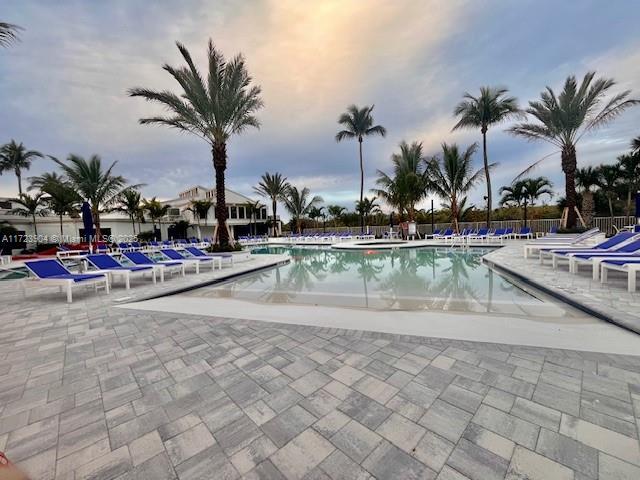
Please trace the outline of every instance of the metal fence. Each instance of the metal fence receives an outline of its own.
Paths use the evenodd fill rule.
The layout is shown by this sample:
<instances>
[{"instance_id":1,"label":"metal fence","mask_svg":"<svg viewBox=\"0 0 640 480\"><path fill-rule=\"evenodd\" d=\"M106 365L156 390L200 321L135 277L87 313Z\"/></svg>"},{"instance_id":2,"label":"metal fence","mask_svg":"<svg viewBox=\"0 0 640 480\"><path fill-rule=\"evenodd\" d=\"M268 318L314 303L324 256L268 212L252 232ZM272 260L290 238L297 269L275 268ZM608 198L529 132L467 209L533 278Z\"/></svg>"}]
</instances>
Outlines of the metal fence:
<instances>
[{"instance_id":1,"label":"metal fence","mask_svg":"<svg viewBox=\"0 0 640 480\"><path fill-rule=\"evenodd\" d=\"M633 216L620 216L618 217L594 217L592 223L593 227L598 227L601 231L612 233L629 225L635 224L637 219ZM561 222L560 218L555 219L533 219L527 221L527 226L531 228L534 233L539 232L549 232L552 227L559 227ZM354 232L359 231L359 227L336 227L327 224L325 229L321 228L305 228L304 232L310 234L328 232ZM433 229L438 230L452 228L452 223L435 223L432 230L431 224L420 224L416 226L420 236L433 234ZM524 226L524 220L506 220L492 221L492 228L496 229L501 228L512 228L517 231ZM466 228L476 230L485 226L485 222L460 222L459 227L461 230ZM369 226L368 228L370 233L380 236L389 231L389 225L381 226ZM393 229L398 229L396 224Z\"/></svg>"}]
</instances>

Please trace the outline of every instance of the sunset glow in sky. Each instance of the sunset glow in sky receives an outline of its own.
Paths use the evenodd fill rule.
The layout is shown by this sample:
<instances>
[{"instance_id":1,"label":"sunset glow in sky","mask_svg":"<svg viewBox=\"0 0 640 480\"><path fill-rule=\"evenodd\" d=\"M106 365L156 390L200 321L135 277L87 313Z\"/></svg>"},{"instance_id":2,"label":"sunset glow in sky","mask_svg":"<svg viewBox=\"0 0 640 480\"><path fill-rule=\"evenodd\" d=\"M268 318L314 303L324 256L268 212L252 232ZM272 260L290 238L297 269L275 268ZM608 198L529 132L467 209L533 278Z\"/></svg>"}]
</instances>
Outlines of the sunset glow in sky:
<instances>
[{"instance_id":1,"label":"sunset glow in sky","mask_svg":"<svg viewBox=\"0 0 640 480\"><path fill-rule=\"evenodd\" d=\"M24 26L20 42L0 52L0 144L15 138L31 148L62 158L71 152L86 156L97 153L107 161L119 160L117 171L132 182L145 182L144 195L167 198L194 184L213 185L213 171L208 146L200 140L162 127L139 126L137 119L160 112L157 107L125 95L129 87L179 90L161 65L181 63L174 41L184 42L202 68L209 36L227 56L242 52L256 84L262 85L265 108L258 114L263 127L234 138L229 145L228 187L247 194L263 172L281 171L294 184L310 188L329 202L352 208L360 187L356 142L335 143L338 116L350 104L375 104L374 119L389 130L386 138L374 137L365 141L366 189L373 187L376 169L389 169L389 158L401 140L422 141L428 154L436 154L442 141L466 145L481 138L478 131L450 132L455 122L451 112L465 90L475 94L481 85L506 86L524 107L547 85L559 90L568 74L584 75L588 69L618 80L618 90L631 88L640 99L640 37L636 20L640 17L640 2L518 0L460 1L298 1L294 0L232 1L197 0L161 1L2 0L0 20ZM490 159L500 163L493 180L496 192L526 166L552 151L552 147L509 136L500 125L489 132ZM612 161L627 149L632 137L640 135L640 108L631 109L610 126L585 139L578 151L579 166ZM558 158L552 158L536 171L553 179L558 190L564 188ZM7 173L0 177L0 196L16 196L16 178ZM54 163L38 159L27 176L54 170ZM481 206L483 189L475 191L472 201Z\"/></svg>"}]
</instances>

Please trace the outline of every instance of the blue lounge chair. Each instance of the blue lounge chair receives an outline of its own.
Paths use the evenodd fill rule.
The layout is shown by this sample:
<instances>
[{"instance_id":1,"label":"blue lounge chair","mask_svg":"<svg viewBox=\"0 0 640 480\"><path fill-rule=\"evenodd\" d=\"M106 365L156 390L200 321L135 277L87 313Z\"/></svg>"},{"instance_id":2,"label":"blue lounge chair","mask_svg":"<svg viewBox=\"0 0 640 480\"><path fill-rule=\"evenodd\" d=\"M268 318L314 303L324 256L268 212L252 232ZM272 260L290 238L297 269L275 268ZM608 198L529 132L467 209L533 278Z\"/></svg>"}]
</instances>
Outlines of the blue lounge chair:
<instances>
[{"instance_id":1,"label":"blue lounge chair","mask_svg":"<svg viewBox=\"0 0 640 480\"><path fill-rule=\"evenodd\" d=\"M581 247L577 246L569 247L544 247L539 250L540 265L544 263L544 257L551 257L553 260L554 268L557 268L557 263L568 256L573 253L601 253L610 251L614 251L628 242L634 239L638 234L626 231L621 232L602 242L591 247Z\"/></svg>"},{"instance_id":2,"label":"blue lounge chair","mask_svg":"<svg viewBox=\"0 0 640 480\"><path fill-rule=\"evenodd\" d=\"M233 266L234 260L234 255L229 252L221 252L213 253L209 254L196 247L185 247L185 250L195 257L208 258L206 257L212 258L211 257L215 258L217 257L221 259L228 260L231 266Z\"/></svg>"},{"instance_id":3,"label":"blue lounge chair","mask_svg":"<svg viewBox=\"0 0 640 480\"><path fill-rule=\"evenodd\" d=\"M604 238L604 234L597 228L593 228L581 234L575 235L568 237L544 237L525 243L523 247L524 253L524 258L528 258L532 253L539 252L544 249L558 249L578 247L583 248L592 248L594 245L586 245L587 242L591 242L599 239Z\"/></svg>"},{"instance_id":4,"label":"blue lounge chair","mask_svg":"<svg viewBox=\"0 0 640 480\"><path fill-rule=\"evenodd\" d=\"M99 284L104 284L106 292L109 293L109 281L108 274L104 273L97 273L77 274L71 273L59 260L49 259L47 260L26 261L24 263L27 268L35 277L39 282L46 284L55 285L66 289L67 299L68 304L72 302L72 287L77 286L94 285L97 290ZM24 289L24 283L22 285Z\"/></svg>"},{"instance_id":5,"label":"blue lounge chair","mask_svg":"<svg viewBox=\"0 0 640 480\"><path fill-rule=\"evenodd\" d=\"M211 269L214 270L214 261L217 263L219 268L222 269L221 262L221 258L207 257L186 257L179 252L173 249L161 249L159 252L170 260L179 261L192 266L195 268L196 273L199 273L200 265L201 264L211 265Z\"/></svg>"},{"instance_id":6,"label":"blue lounge chair","mask_svg":"<svg viewBox=\"0 0 640 480\"><path fill-rule=\"evenodd\" d=\"M517 239L524 238L529 239L533 238L533 235L530 227L521 227L518 233L513 233L513 237Z\"/></svg>"},{"instance_id":7,"label":"blue lounge chair","mask_svg":"<svg viewBox=\"0 0 640 480\"><path fill-rule=\"evenodd\" d=\"M489 229L487 228L481 228L475 233L473 233L468 236L468 241L475 240L480 240L481 242L487 239L489 234Z\"/></svg>"},{"instance_id":8,"label":"blue lounge chair","mask_svg":"<svg viewBox=\"0 0 640 480\"><path fill-rule=\"evenodd\" d=\"M154 284L156 283L156 270L151 265L129 266L123 266L111 256L106 254L94 254L92 255L87 255L85 258L88 263L95 268L103 272L108 272L112 279L115 277L121 277L124 279L126 290L130 290L130 278L132 274L139 274L144 277L148 273L150 273Z\"/></svg>"},{"instance_id":9,"label":"blue lounge chair","mask_svg":"<svg viewBox=\"0 0 640 480\"><path fill-rule=\"evenodd\" d=\"M140 252L123 252L124 256L135 265L142 265L153 266L154 269L160 273L161 281L164 281L164 271L168 271L172 276L174 272L180 272L185 277L185 266L183 262L173 261L155 261L144 253Z\"/></svg>"},{"instance_id":10,"label":"blue lounge chair","mask_svg":"<svg viewBox=\"0 0 640 480\"><path fill-rule=\"evenodd\" d=\"M577 273L581 265L587 265L592 267L592 276L594 280L599 280L600 266L603 261L608 260L635 260L640 259L640 237L636 239L618 248L614 251L591 253L573 253L568 255L570 272Z\"/></svg>"},{"instance_id":11,"label":"blue lounge chair","mask_svg":"<svg viewBox=\"0 0 640 480\"><path fill-rule=\"evenodd\" d=\"M637 273L640 272L640 258L638 259L608 259L601 262L600 282L606 283L608 279L608 270L614 270L619 271L627 274L627 286L629 292L636 292L636 285Z\"/></svg>"}]
</instances>

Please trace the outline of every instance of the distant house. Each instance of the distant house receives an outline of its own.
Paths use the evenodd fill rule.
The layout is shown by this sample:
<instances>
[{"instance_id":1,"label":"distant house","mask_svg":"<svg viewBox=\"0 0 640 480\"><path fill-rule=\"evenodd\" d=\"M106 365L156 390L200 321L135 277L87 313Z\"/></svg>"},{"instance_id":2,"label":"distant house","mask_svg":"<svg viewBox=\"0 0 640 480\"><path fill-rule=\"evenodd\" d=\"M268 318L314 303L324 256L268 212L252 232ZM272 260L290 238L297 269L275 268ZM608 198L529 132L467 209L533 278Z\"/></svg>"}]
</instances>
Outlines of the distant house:
<instances>
[{"instance_id":1,"label":"distant house","mask_svg":"<svg viewBox=\"0 0 640 480\"><path fill-rule=\"evenodd\" d=\"M217 223L215 219L215 190L201 186L195 186L179 193L176 198L161 201L162 204L170 205L167 215L155 223L161 239L175 238L173 225L179 221L187 221L190 225L187 231L187 236L212 237ZM251 233L258 234L266 234L270 220L265 205L260 204L257 212L251 219L246 204L255 200L228 189L226 195L229 229L234 238ZM108 212L101 214L101 227L102 235L111 236L115 242L120 238L129 237L134 234L132 223L128 216L120 212ZM32 235L34 231L31 219L9 214L10 210L16 207L9 198L0 198L0 224L7 223L23 234ZM51 214L44 217L37 217L38 234L42 237L57 238L60 234L60 225L58 216ZM83 225L80 217L73 218L66 215L63 219L63 233L67 239L80 238L83 234ZM188 210L193 200L211 200L214 204L210 209L206 219L197 220L193 213ZM142 222L136 221L135 233L153 230L151 219L146 215Z\"/></svg>"}]
</instances>

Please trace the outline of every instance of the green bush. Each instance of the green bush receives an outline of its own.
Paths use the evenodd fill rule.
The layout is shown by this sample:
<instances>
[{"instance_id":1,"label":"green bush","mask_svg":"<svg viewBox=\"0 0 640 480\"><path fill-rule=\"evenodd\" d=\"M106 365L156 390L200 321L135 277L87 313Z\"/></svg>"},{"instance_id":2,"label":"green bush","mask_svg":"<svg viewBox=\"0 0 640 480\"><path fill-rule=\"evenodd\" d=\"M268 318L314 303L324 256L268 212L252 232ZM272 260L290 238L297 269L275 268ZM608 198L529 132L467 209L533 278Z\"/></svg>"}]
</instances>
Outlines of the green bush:
<instances>
[{"instance_id":1,"label":"green bush","mask_svg":"<svg viewBox=\"0 0 640 480\"><path fill-rule=\"evenodd\" d=\"M143 242L147 242L153 240L155 235L153 231L142 231L144 232L139 232L137 235L138 240Z\"/></svg>"}]
</instances>

